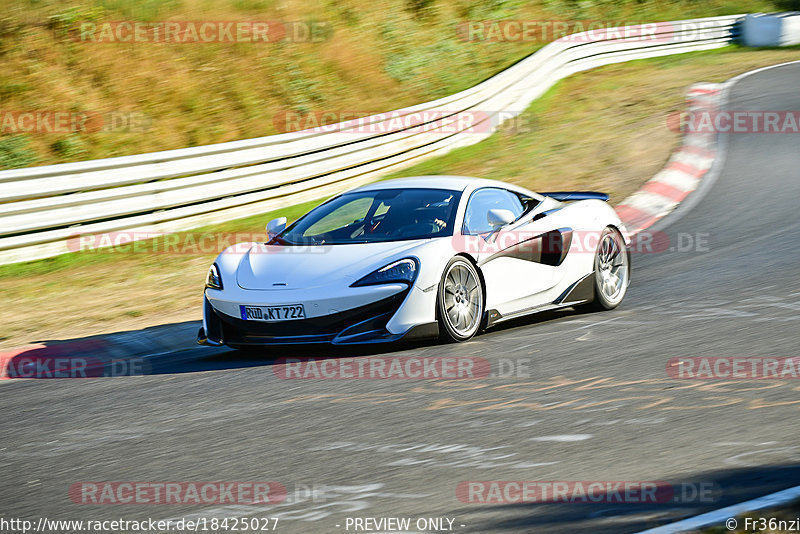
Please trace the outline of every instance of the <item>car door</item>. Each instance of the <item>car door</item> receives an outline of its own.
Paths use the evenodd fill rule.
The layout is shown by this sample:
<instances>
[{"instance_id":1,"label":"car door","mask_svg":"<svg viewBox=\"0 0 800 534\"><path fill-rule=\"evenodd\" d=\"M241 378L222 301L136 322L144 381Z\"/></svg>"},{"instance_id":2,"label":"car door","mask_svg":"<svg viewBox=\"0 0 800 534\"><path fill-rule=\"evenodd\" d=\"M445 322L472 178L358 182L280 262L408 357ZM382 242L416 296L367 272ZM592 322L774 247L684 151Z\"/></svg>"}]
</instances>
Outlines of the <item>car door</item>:
<instances>
[{"instance_id":1,"label":"car door","mask_svg":"<svg viewBox=\"0 0 800 534\"><path fill-rule=\"evenodd\" d=\"M530 209L518 193L502 188L486 187L475 190L470 197L466 206L462 231L465 243L469 243L483 273L486 286L486 310L496 309L504 315L550 302L542 300L542 294L556 285L561 278L558 266L563 258L560 251L572 235L566 235L563 229L551 228L547 217L531 222ZM513 215L515 221L499 229L489 224L489 213L491 209L509 210Z\"/></svg>"}]
</instances>

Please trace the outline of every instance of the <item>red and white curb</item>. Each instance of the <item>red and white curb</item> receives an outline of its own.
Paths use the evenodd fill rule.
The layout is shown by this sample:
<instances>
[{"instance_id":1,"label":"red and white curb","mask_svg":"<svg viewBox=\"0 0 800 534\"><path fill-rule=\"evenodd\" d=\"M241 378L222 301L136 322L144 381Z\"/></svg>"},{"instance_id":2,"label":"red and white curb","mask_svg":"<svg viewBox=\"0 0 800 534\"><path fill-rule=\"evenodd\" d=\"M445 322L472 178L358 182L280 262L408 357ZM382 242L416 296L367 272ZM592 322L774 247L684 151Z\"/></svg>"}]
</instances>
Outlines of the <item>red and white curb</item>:
<instances>
[{"instance_id":1,"label":"red and white curb","mask_svg":"<svg viewBox=\"0 0 800 534\"><path fill-rule=\"evenodd\" d=\"M682 146L672 154L666 166L640 189L627 198L615 208L631 236L639 233L670 213L693 191L698 187L702 179L711 168L716 156L716 133L693 133L684 135ZM687 93L688 110L691 114L712 113L718 109L724 84L697 83L691 86Z\"/></svg>"}]
</instances>

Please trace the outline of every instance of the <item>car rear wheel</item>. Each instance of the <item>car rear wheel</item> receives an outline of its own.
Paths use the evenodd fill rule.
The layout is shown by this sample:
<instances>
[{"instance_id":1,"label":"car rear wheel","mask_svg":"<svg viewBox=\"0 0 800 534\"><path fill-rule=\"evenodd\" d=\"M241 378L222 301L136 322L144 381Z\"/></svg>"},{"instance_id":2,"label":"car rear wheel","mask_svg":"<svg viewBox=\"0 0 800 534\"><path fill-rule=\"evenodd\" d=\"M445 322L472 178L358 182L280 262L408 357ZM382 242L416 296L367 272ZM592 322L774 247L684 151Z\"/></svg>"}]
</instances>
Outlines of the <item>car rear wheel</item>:
<instances>
[{"instance_id":1,"label":"car rear wheel","mask_svg":"<svg viewBox=\"0 0 800 534\"><path fill-rule=\"evenodd\" d=\"M461 342L466 341L473 337L479 329L482 322L484 311L484 298L483 289L480 277L475 266L465 258L458 256L450 261L446 267L438 288L437 309L441 335L445 340Z\"/></svg>"},{"instance_id":2,"label":"car rear wheel","mask_svg":"<svg viewBox=\"0 0 800 534\"><path fill-rule=\"evenodd\" d=\"M627 291L630 278L630 265L629 256L621 233L613 227L606 227L599 240L594 263L594 301L586 307L597 311L614 309L621 303Z\"/></svg>"}]
</instances>

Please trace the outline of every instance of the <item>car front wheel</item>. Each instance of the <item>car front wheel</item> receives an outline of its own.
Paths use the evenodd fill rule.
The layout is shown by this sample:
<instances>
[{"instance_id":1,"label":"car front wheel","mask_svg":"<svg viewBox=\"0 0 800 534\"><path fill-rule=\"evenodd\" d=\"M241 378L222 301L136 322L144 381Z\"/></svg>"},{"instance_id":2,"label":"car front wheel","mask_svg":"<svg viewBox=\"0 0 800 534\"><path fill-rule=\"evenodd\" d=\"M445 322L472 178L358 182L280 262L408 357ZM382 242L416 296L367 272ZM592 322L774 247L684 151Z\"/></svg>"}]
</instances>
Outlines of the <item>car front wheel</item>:
<instances>
[{"instance_id":1,"label":"car front wheel","mask_svg":"<svg viewBox=\"0 0 800 534\"><path fill-rule=\"evenodd\" d=\"M452 258L445 269L438 289L437 312L442 337L446 340L461 342L466 341L473 337L479 329L482 321L484 310L484 295L480 277L475 266L465 258L459 256Z\"/></svg>"}]
</instances>

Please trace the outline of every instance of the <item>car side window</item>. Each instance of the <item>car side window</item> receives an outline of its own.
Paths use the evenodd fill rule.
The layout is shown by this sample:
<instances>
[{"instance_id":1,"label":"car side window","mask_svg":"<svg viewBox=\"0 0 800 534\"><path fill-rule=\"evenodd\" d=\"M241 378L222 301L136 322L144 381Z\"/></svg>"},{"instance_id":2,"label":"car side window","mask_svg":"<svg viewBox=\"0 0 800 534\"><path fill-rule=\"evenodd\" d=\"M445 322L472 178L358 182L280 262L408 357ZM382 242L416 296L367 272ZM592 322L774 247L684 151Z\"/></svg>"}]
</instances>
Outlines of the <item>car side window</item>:
<instances>
[{"instance_id":1,"label":"car side window","mask_svg":"<svg viewBox=\"0 0 800 534\"><path fill-rule=\"evenodd\" d=\"M463 233L467 235L475 235L489 233L492 229L487 220L487 216L490 209L505 209L511 211L517 219L525 210L523 204L518 195L510 191L499 188L484 188L476 190L471 196L466 207L464 220Z\"/></svg>"}]
</instances>

